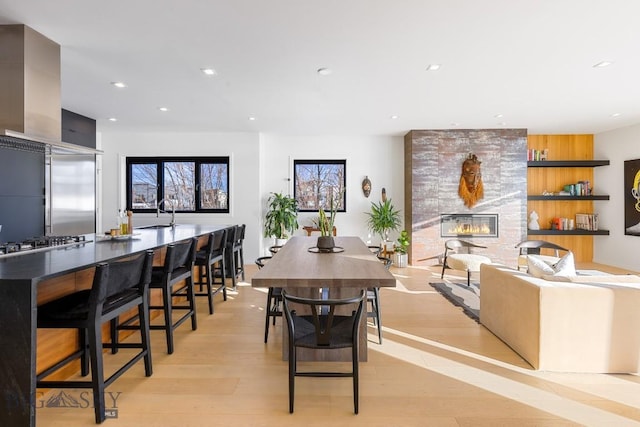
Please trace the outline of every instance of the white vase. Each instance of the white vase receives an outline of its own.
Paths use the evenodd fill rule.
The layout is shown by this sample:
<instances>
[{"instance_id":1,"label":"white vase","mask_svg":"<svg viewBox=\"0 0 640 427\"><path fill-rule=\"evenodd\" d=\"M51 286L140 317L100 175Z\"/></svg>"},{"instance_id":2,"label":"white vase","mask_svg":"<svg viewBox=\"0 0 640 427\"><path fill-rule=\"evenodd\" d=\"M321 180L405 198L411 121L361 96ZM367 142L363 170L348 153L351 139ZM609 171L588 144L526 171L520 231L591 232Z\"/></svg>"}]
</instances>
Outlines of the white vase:
<instances>
[{"instance_id":1,"label":"white vase","mask_svg":"<svg viewBox=\"0 0 640 427\"><path fill-rule=\"evenodd\" d=\"M393 256L393 263L396 267L401 268L407 267L408 261L408 254L404 253L395 252Z\"/></svg>"},{"instance_id":2,"label":"white vase","mask_svg":"<svg viewBox=\"0 0 640 427\"><path fill-rule=\"evenodd\" d=\"M282 239L276 238L275 241L275 245L278 246L283 246L287 243L288 239Z\"/></svg>"}]
</instances>

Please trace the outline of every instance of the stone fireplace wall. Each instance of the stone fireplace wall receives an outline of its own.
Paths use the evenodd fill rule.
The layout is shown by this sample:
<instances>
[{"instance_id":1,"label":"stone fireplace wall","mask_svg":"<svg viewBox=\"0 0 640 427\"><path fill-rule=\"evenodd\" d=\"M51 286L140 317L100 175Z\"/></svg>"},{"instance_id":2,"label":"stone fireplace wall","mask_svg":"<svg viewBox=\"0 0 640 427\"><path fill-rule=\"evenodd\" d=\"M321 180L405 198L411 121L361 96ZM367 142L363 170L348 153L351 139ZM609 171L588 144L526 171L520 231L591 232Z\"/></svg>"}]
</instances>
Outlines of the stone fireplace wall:
<instances>
[{"instance_id":1,"label":"stone fireplace wall","mask_svg":"<svg viewBox=\"0 0 640 427\"><path fill-rule=\"evenodd\" d=\"M473 213L498 214L499 228L497 237L477 237L463 238L488 247L477 252L490 257L495 262L516 266L517 255L516 244L526 239L527 209L527 129L479 129L475 130L412 130L405 137L405 228L411 233L410 264L418 266L436 264L440 261L444 251L444 242L449 239L440 237L440 214L464 214ZM458 192L462 164L469 153L475 154L482 163L481 170L485 196L471 209L467 208L459 197Z\"/></svg>"}]
</instances>

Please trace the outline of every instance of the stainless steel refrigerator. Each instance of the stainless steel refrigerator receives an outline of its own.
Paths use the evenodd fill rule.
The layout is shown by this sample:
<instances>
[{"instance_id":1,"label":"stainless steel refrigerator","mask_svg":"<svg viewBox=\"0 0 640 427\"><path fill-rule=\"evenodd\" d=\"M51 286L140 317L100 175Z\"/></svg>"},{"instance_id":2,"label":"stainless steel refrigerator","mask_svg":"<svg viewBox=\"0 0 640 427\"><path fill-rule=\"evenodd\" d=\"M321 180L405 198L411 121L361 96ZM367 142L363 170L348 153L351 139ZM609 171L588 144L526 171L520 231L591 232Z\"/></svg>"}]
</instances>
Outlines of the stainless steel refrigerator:
<instances>
[{"instance_id":1,"label":"stainless steel refrigerator","mask_svg":"<svg viewBox=\"0 0 640 427\"><path fill-rule=\"evenodd\" d=\"M96 222L96 160L95 155L83 154L52 154L46 157L45 180L45 234L50 235L61 236L94 233Z\"/></svg>"}]
</instances>

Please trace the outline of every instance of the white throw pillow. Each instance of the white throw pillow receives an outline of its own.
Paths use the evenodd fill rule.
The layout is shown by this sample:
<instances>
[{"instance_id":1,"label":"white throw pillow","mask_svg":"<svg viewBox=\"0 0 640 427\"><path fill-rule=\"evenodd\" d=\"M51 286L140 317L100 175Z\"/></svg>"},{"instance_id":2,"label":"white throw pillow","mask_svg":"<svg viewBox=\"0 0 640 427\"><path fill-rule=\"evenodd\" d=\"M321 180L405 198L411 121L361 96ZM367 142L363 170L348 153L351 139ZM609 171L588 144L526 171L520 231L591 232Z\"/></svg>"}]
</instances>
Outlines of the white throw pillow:
<instances>
[{"instance_id":1,"label":"white throw pillow","mask_svg":"<svg viewBox=\"0 0 640 427\"><path fill-rule=\"evenodd\" d=\"M575 264L573 252L569 251L566 255L561 258L553 267L556 276L576 276L577 274L575 268Z\"/></svg>"},{"instance_id":2,"label":"white throw pillow","mask_svg":"<svg viewBox=\"0 0 640 427\"><path fill-rule=\"evenodd\" d=\"M570 277L576 276L575 264L573 252L569 251L566 255L559 260L553 267L553 273L543 275L543 278L548 280L563 281L570 281Z\"/></svg>"},{"instance_id":3,"label":"white throw pillow","mask_svg":"<svg viewBox=\"0 0 640 427\"><path fill-rule=\"evenodd\" d=\"M537 278L543 278L544 275L553 275L555 271L551 266L547 264L544 260L534 255L530 255L527 257L528 273Z\"/></svg>"},{"instance_id":4,"label":"white throw pillow","mask_svg":"<svg viewBox=\"0 0 640 427\"><path fill-rule=\"evenodd\" d=\"M527 258L528 266L528 273L535 277L548 280L563 281L568 281L567 277L576 276L575 264L573 252L569 251L566 255L561 258L558 262L550 266L542 259L531 255Z\"/></svg>"}]
</instances>

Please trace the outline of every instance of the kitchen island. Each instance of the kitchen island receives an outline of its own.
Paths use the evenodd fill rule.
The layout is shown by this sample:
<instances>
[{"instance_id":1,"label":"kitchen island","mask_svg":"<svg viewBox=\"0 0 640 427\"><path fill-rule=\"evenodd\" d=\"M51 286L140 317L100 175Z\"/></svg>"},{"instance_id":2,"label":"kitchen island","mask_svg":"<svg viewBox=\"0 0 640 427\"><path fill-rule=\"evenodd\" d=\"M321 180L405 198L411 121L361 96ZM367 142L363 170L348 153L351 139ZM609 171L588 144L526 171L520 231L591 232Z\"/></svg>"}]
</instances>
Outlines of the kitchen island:
<instances>
[{"instance_id":1,"label":"kitchen island","mask_svg":"<svg viewBox=\"0 0 640 427\"><path fill-rule=\"evenodd\" d=\"M103 235L88 234L85 241L76 245L0 258L0 369L0 426L35 426L37 335L37 305L53 297L47 294L39 295L39 290L54 282L57 288L64 288L67 293L77 290L76 278L81 277L84 283L90 282L94 266L100 263L112 261L151 249L158 252L171 243L195 237L200 237L227 226L181 225L152 229L135 229L133 236L113 239Z\"/></svg>"}]
</instances>

